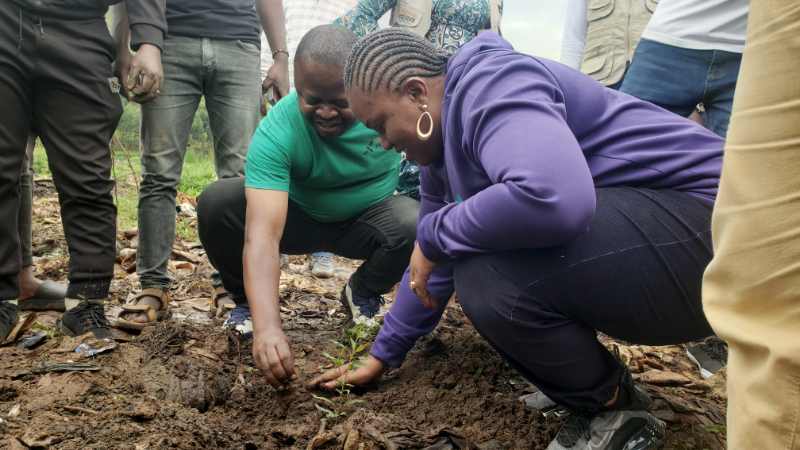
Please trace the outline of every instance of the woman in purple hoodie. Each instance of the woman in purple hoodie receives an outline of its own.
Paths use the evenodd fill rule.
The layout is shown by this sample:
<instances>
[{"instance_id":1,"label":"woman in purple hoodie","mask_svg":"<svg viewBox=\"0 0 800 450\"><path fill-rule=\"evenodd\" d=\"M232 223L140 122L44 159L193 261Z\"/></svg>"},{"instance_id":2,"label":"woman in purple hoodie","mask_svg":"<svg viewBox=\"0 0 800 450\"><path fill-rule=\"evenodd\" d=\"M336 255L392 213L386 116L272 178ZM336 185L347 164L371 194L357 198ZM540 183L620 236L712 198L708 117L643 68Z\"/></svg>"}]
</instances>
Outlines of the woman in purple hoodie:
<instances>
[{"instance_id":1,"label":"woman in purple hoodie","mask_svg":"<svg viewBox=\"0 0 800 450\"><path fill-rule=\"evenodd\" d=\"M396 148L421 165L422 199L415 251L394 303L364 365L353 372L327 372L313 383L328 388L343 380L357 385L377 377L387 367L398 366L417 338L433 330L454 288L467 317L504 358L551 399L573 412L549 449L653 449L663 437L664 424L646 411L650 400L633 382L628 371L596 338L597 331L629 342L652 345L676 344L712 335L700 302L701 276L712 255L710 221L721 165L723 140L687 119L622 93L605 88L583 74L558 63L518 53L495 33L483 33L449 59L421 38L402 30L388 29L369 35L356 45L346 65L345 82L353 111L367 126L379 132L385 149Z\"/></svg>"}]
</instances>

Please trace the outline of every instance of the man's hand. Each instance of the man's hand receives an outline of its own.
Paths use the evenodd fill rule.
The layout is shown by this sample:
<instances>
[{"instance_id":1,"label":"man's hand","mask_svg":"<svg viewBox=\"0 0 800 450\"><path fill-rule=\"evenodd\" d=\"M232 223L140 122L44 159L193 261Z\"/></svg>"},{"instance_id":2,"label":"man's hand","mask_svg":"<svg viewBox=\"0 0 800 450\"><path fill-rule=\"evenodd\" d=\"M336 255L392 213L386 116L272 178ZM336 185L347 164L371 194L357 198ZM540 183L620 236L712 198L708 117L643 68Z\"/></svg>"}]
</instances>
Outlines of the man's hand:
<instances>
[{"instance_id":1,"label":"man's hand","mask_svg":"<svg viewBox=\"0 0 800 450\"><path fill-rule=\"evenodd\" d=\"M427 284L431 274L436 264L428 259L421 250L418 243L415 243L414 249L410 261L410 276L409 287L422 302L424 306L430 309L435 309L437 306L436 301L427 290Z\"/></svg>"},{"instance_id":2,"label":"man's hand","mask_svg":"<svg viewBox=\"0 0 800 450\"><path fill-rule=\"evenodd\" d=\"M282 330L269 330L271 331L258 332L254 333L254 338L252 352L256 366L260 369L270 385L277 388L289 382L294 375L294 365L293 356L286 337Z\"/></svg>"},{"instance_id":3,"label":"man's hand","mask_svg":"<svg viewBox=\"0 0 800 450\"><path fill-rule=\"evenodd\" d=\"M127 88L127 82L131 67L133 57L126 45L118 50L116 59L113 65L113 72L120 82L120 92L125 98L130 99L130 94Z\"/></svg>"},{"instance_id":4,"label":"man's hand","mask_svg":"<svg viewBox=\"0 0 800 450\"><path fill-rule=\"evenodd\" d=\"M348 370L348 366L343 366L329 370L312 380L307 386L312 389L316 388L328 390L336 389L338 386L347 385L361 386L378 379L384 371L384 366L382 362L371 355L366 358L362 359L358 367L353 369Z\"/></svg>"},{"instance_id":5,"label":"man's hand","mask_svg":"<svg viewBox=\"0 0 800 450\"><path fill-rule=\"evenodd\" d=\"M126 77L121 80L125 85L128 95L128 99L140 103L145 103L153 99L159 95L162 81L164 76L161 58L161 50L156 46L149 44L142 44L131 60L130 69Z\"/></svg>"},{"instance_id":6,"label":"man's hand","mask_svg":"<svg viewBox=\"0 0 800 450\"><path fill-rule=\"evenodd\" d=\"M268 71L262 83L262 95L266 94L271 88L276 102L289 93L288 57L282 53L278 53L274 62ZM262 115L266 115L266 105L263 105L262 111Z\"/></svg>"}]
</instances>

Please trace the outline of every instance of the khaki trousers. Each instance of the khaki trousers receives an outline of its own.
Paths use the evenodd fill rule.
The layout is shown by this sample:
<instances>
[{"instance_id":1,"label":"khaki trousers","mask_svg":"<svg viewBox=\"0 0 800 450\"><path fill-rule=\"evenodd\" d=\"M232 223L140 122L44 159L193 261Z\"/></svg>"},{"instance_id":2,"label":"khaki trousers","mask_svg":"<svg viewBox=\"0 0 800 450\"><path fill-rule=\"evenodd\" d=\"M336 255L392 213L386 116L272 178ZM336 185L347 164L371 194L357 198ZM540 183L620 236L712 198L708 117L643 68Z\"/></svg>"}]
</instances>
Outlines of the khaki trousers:
<instances>
[{"instance_id":1,"label":"khaki trousers","mask_svg":"<svg viewBox=\"0 0 800 450\"><path fill-rule=\"evenodd\" d=\"M751 0L747 42L735 97L725 153L721 183L712 223L715 256L705 273L703 292L705 312L714 330L730 344L728 371L728 447L735 450L800 449L800 0Z\"/></svg>"}]
</instances>

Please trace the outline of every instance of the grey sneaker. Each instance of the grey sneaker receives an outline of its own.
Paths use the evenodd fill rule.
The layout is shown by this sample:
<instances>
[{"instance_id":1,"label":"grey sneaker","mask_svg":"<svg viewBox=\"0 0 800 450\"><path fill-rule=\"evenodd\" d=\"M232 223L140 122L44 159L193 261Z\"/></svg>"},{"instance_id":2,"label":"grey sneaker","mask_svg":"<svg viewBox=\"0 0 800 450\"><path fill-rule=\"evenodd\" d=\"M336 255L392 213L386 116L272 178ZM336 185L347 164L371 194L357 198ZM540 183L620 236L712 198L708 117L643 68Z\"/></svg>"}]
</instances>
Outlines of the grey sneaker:
<instances>
[{"instance_id":1,"label":"grey sneaker","mask_svg":"<svg viewBox=\"0 0 800 450\"><path fill-rule=\"evenodd\" d=\"M16 325L18 318L18 308L15 302L9 301L0 301L0 344L2 344L7 338Z\"/></svg>"},{"instance_id":2,"label":"grey sneaker","mask_svg":"<svg viewBox=\"0 0 800 450\"><path fill-rule=\"evenodd\" d=\"M568 417L556 437L547 448L547 450L647 450L658 449L662 445L666 427L665 423L646 411L640 410L619 410L603 412L593 416L574 414Z\"/></svg>"},{"instance_id":3,"label":"grey sneaker","mask_svg":"<svg viewBox=\"0 0 800 450\"><path fill-rule=\"evenodd\" d=\"M349 281L344 287L340 297L340 301L345 308L347 313L356 324L363 323L371 327L378 324L375 318L385 301L383 297L379 295L367 297L363 297L355 294L352 290Z\"/></svg>"},{"instance_id":4,"label":"grey sneaker","mask_svg":"<svg viewBox=\"0 0 800 450\"><path fill-rule=\"evenodd\" d=\"M316 252L311 255L310 267L312 275L318 278L332 278L335 273L333 254L328 252Z\"/></svg>"},{"instance_id":5,"label":"grey sneaker","mask_svg":"<svg viewBox=\"0 0 800 450\"><path fill-rule=\"evenodd\" d=\"M714 335L702 341L686 345L687 356L697 365L703 378L709 378L726 365L728 353L727 343Z\"/></svg>"}]
</instances>

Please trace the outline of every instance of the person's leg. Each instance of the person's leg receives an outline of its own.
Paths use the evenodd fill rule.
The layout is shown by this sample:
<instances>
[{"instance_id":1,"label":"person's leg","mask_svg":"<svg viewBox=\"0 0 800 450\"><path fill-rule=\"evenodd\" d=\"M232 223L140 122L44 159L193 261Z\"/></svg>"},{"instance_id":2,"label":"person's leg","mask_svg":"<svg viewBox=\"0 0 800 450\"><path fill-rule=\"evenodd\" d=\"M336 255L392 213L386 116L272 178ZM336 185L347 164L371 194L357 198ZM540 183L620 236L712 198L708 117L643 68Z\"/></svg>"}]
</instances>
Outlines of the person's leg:
<instances>
[{"instance_id":1,"label":"person's leg","mask_svg":"<svg viewBox=\"0 0 800 450\"><path fill-rule=\"evenodd\" d=\"M355 294L365 297L379 296L389 291L401 278L412 253L416 235L416 225L419 209L419 202L407 196L392 196L369 208L351 224L346 225L340 238L333 243L333 253L349 258L366 260L353 275L349 283Z\"/></svg>"},{"instance_id":2,"label":"person's leg","mask_svg":"<svg viewBox=\"0 0 800 450\"><path fill-rule=\"evenodd\" d=\"M141 129L141 147L142 181L140 186L138 212L139 242L137 257L137 270L142 288L167 290L171 282L168 272L168 263L172 250L175 232L177 186L180 181L185 152L193 118L198 107L202 90L202 76L204 69L202 65L201 39L177 37L171 37L165 40L162 61L164 69L164 78L160 96L142 106ZM144 298L155 303L155 307L160 306L157 300Z\"/></svg>"},{"instance_id":3,"label":"person's leg","mask_svg":"<svg viewBox=\"0 0 800 450\"><path fill-rule=\"evenodd\" d=\"M655 104L681 116L688 117L694 110L696 105L701 101L712 52L708 51L679 48L645 39L641 39L635 51L633 59L620 87L620 91Z\"/></svg>"},{"instance_id":4,"label":"person's leg","mask_svg":"<svg viewBox=\"0 0 800 450\"><path fill-rule=\"evenodd\" d=\"M259 74L260 49L255 44L236 40L231 41L203 39L203 62L214 68L208 71L205 81L205 96L215 155L215 165L218 179L243 176L245 159L250 142L260 119L261 85Z\"/></svg>"},{"instance_id":5,"label":"person's leg","mask_svg":"<svg viewBox=\"0 0 800 450\"><path fill-rule=\"evenodd\" d=\"M20 206L18 216L19 233L20 247L22 259L22 267L19 277L20 298L26 298L32 296L38 287L40 283L33 275L32 242L32 188L33 180L32 165L33 151L35 144L36 137L32 135L27 142L25 157L19 182L20 190Z\"/></svg>"},{"instance_id":6,"label":"person's leg","mask_svg":"<svg viewBox=\"0 0 800 450\"><path fill-rule=\"evenodd\" d=\"M239 41L202 39L202 56L204 64L212 68L205 73L204 92L209 119L214 151L216 172L218 179L243 176L247 150L260 118L261 86L259 68L260 50L255 44ZM230 298L222 287L221 279L217 273L212 273L212 282L215 286L214 299L215 304L230 302Z\"/></svg>"},{"instance_id":7,"label":"person's leg","mask_svg":"<svg viewBox=\"0 0 800 450\"><path fill-rule=\"evenodd\" d=\"M65 285L48 280L43 282L35 277L34 272L32 252L32 221L33 155L36 139L36 135L30 135L27 144L25 159L20 177L20 204L18 220L19 224L19 235L22 258L22 267L18 276L20 306L23 309L62 309L67 287Z\"/></svg>"},{"instance_id":8,"label":"person's leg","mask_svg":"<svg viewBox=\"0 0 800 450\"><path fill-rule=\"evenodd\" d=\"M714 51L713 61L710 67L707 80L707 88L702 102L705 106L704 125L719 136L725 138L727 133L741 61L741 54L722 51Z\"/></svg>"},{"instance_id":9,"label":"person's leg","mask_svg":"<svg viewBox=\"0 0 800 450\"><path fill-rule=\"evenodd\" d=\"M68 299L80 300L81 307L71 304L61 323L64 331L79 334L92 329L107 334L108 323L102 315L102 302L108 295L116 254L116 208L112 199L111 158L109 142L122 114L121 99L110 84L114 46L104 19L84 21L44 20L39 24L42 34L39 38L41 50L34 94L34 129L40 136L48 155L49 164L59 196L63 224L70 256Z\"/></svg>"},{"instance_id":10,"label":"person's leg","mask_svg":"<svg viewBox=\"0 0 800 450\"><path fill-rule=\"evenodd\" d=\"M703 293L705 310L714 329L729 343L727 441L730 449L800 449L800 307L798 262L800 258L800 176L800 83L800 43L797 39L797 30L800 25L800 3L772 0L752 2L749 14L748 35L727 140L719 195L713 218L715 256L705 275Z\"/></svg>"},{"instance_id":11,"label":"person's leg","mask_svg":"<svg viewBox=\"0 0 800 450\"><path fill-rule=\"evenodd\" d=\"M223 179L209 185L199 197L197 206L198 220L198 233L201 241L214 268L218 270L225 288L232 296L236 304L246 304L246 297L244 288L242 256L243 252L246 211L246 201L243 177ZM303 254L323 249L325 242L332 242L338 237L339 231L337 225L323 224L314 221L290 200L287 215L286 223L280 246L282 252L292 254Z\"/></svg>"},{"instance_id":12,"label":"person's leg","mask_svg":"<svg viewBox=\"0 0 800 450\"><path fill-rule=\"evenodd\" d=\"M17 319L17 309L14 303L18 297L18 276L21 266L20 247L17 216L20 205L19 180L27 137L31 127L31 116L32 104L29 74L31 73L34 56L29 45L22 47L22 39L32 37L31 28L20 23L19 8L10 2L1 2L0 7L0 102L3 106L3 117L0 121L0 217L4 218L0 222L0 342L4 341Z\"/></svg>"},{"instance_id":13,"label":"person's leg","mask_svg":"<svg viewBox=\"0 0 800 450\"><path fill-rule=\"evenodd\" d=\"M673 344L701 338L712 334L700 305L700 284L703 271L711 257L710 238L710 207L688 194L627 188L598 189L597 211L588 231L565 246L551 248L478 255L455 262L455 285L464 311L482 335L515 367L554 401L575 411L597 412L613 399L626 374L623 366L596 339L596 331L633 343L654 345ZM620 397L630 396L631 392L619 392Z\"/></svg>"},{"instance_id":14,"label":"person's leg","mask_svg":"<svg viewBox=\"0 0 800 450\"><path fill-rule=\"evenodd\" d=\"M401 278L412 254L416 233L416 223L419 211L419 202L409 197L397 194L368 209L355 220L341 225L341 236L333 242L332 250L337 254L354 259L365 259L364 263L354 273L344 287L340 299L347 312L356 323L365 323L370 326L377 325L373 318L378 314L384 301L382 295L389 291Z\"/></svg>"}]
</instances>

